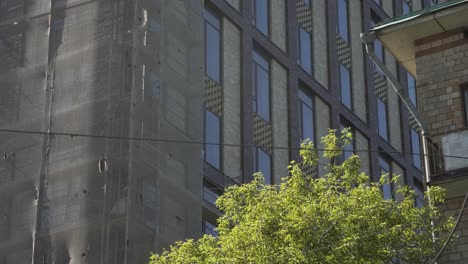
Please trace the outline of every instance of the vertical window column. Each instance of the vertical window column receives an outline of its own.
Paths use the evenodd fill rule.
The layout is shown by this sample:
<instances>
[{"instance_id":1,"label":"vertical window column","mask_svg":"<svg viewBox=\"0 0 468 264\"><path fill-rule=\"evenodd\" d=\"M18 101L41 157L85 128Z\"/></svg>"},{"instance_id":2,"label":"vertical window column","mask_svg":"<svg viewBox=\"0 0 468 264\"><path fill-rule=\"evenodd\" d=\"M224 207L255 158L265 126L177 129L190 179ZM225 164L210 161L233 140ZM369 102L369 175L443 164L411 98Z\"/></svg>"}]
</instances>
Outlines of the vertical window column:
<instances>
[{"instance_id":1,"label":"vertical window column","mask_svg":"<svg viewBox=\"0 0 468 264\"><path fill-rule=\"evenodd\" d=\"M387 109L387 105L382 99L378 98L377 97L377 101L378 121L378 133L384 140L388 141L388 124Z\"/></svg>"},{"instance_id":2,"label":"vertical window column","mask_svg":"<svg viewBox=\"0 0 468 264\"><path fill-rule=\"evenodd\" d=\"M255 160L254 162L255 170L256 172L260 172L263 174L265 181L266 184L271 184L273 183L271 167L272 166L271 161L271 156L266 152L262 149L257 147L255 150L254 156Z\"/></svg>"},{"instance_id":3,"label":"vertical window column","mask_svg":"<svg viewBox=\"0 0 468 264\"><path fill-rule=\"evenodd\" d=\"M416 168L420 170L421 170L422 163L421 160L421 145L420 138L419 134L417 130L413 128L410 129L411 146L411 150L413 159L413 163Z\"/></svg>"},{"instance_id":4,"label":"vertical window column","mask_svg":"<svg viewBox=\"0 0 468 264\"><path fill-rule=\"evenodd\" d=\"M348 21L349 23L348 16L348 0L337 0L338 15L337 32L338 34L344 41L349 42L349 28Z\"/></svg>"},{"instance_id":5,"label":"vertical window column","mask_svg":"<svg viewBox=\"0 0 468 264\"><path fill-rule=\"evenodd\" d=\"M340 63L340 72L339 76L340 80L340 99L343 104L349 109L352 110L352 99L351 82L351 78L349 69L344 65Z\"/></svg>"},{"instance_id":6,"label":"vertical window column","mask_svg":"<svg viewBox=\"0 0 468 264\"><path fill-rule=\"evenodd\" d=\"M253 101L254 112L256 113L267 122L270 122L270 84L269 67L269 63L267 59L257 52L253 51Z\"/></svg>"}]
</instances>

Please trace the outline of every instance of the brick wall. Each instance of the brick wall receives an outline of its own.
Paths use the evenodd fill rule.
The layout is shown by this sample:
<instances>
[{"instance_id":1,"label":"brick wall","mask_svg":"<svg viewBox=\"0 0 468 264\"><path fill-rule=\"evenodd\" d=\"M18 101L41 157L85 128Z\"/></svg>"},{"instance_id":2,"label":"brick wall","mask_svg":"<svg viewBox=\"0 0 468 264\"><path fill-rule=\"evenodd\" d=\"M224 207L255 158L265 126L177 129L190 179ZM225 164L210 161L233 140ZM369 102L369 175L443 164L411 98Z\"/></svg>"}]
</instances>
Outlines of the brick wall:
<instances>
[{"instance_id":1,"label":"brick wall","mask_svg":"<svg viewBox=\"0 0 468 264\"><path fill-rule=\"evenodd\" d=\"M468 41L464 33L459 31L440 34L416 41L417 89L418 105L418 109L427 123L431 134L434 135L441 135L448 132L464 128L463 111L462 100L460 90L460 85L468 81Z\"/></svg>"}]
</instances>

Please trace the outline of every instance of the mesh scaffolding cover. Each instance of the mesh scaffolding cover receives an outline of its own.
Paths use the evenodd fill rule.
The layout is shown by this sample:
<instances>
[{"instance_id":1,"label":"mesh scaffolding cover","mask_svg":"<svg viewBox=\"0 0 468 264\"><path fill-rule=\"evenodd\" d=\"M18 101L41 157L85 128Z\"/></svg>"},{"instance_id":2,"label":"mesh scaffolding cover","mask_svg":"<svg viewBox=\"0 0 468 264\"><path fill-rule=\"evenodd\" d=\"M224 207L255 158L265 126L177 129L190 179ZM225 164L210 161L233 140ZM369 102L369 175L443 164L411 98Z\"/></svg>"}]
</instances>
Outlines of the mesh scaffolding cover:
<instances>
[{"instance_id":1,"label":"mesh scaffolding cover","mask_svg":"<svg viewBox=\"0 0 468 264\"><path fill-rule=\"evenodd\" d=\"M0 132L0 263L147 263L151 251L159 251L175 241L188 237L201 236L201 202L202 176L201 145L145 140L129 140L125 138L152 138L179 141L202 141L202 82L203 66L202 1L175 0L0 0L0 129L40 132L48 131L75 135ZM91 135L99 137L85 137L81 135Z\"/></svg>"}]
</instances>

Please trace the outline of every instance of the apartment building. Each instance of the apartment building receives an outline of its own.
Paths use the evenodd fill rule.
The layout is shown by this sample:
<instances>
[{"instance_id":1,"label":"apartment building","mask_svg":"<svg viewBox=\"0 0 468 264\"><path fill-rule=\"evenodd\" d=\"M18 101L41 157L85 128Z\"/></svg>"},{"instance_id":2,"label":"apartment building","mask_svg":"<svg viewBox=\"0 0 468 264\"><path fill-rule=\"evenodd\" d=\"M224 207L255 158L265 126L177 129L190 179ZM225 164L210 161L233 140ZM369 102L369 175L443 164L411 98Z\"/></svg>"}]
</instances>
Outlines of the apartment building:
<instances>
[{"instance_id":1,"label":"apartment building","mask_svg":"<svg viewBox=\"0 0 468 264\"><path fill-rule=\"evenodd\" d=\"M406 69L417 77L417 85L413 95L409 96L410 100L416 106L429 135L428 150L430 164L428 184L434 186L440 186L446 189L446 202L439 206L445 214L452 216L458 221L452 245L446 249L440 257L438 263L448 263L455 264L468 262L468 222L466 204L468 197L468 91L467 87L468 45L466 28L468 24L468 0L454 0L430 7L432 8L382 22L374 31L377 37L402 64Z\"/></svg>"},{"instance_id":2,"label":"apartment building","mask_svg":"<svg viewBox=\"0 0 468 264\"><path fill-rule=\"evenodd\" d=\"M423 183L418 130L408 113L381 73L366 56L359 35L383 19L427 7L431 1L383 0L210 0L200 1L178 0L0 0L0 121L0 148L3 158L0 163L0 263L145 263L151 251L158 251L178 240L213 232L220 212L212 205L226 186L248 182L255 171L262 171L268 183L277 184L286 174L290 159L297 159L301 140L309 138L316 142L331 128L351 127L355 137L349 149L360 155L364 171L377 180L383 170L402 175L402 182L422 193ZM415 92L414 77L403 69L378 42L376 49L410 94ZM393 199L392 185L384 188L385 197ZM305 169L320 176L324 167Z\"/></svg>"}]
</instances>

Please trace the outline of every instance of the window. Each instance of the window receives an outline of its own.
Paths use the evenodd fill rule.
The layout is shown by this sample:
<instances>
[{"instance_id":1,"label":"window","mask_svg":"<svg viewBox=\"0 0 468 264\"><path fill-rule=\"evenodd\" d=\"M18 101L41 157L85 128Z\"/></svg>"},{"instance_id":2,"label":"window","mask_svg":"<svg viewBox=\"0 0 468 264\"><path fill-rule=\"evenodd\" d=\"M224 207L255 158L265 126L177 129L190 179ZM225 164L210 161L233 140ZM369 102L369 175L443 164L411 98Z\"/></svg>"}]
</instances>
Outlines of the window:
<instances>
[{"instance_id":1,"label":"window","mask_svg":"<svg viewBox=\"0 0 468 264\"><path fill-rule=\"evenodd\" d=\"M343 154L342 156L343 160L346 160L354 154L354 146L355 142L354 137L355 134L354 129L351 128L351 131L353 135L353 138L352 138L350 143L345 145L343 148ZM342 130L345 128L349 128L352 126L346 125L343 123L340 124L340 125L340 130Z\"/></svg>"},{"instance_id":2,"label":"window","mask_svg":"<svg viewBox=\"0 0 468 264\"><path fill-rule=\"evenodd\" d=\"M341 102L349 109L351 110L352 108L352 99L351 86L350 73L347 67L342 64L340 64L340 93L341 91L340 98Z\"/></svg>"},{"instance_id":3,"label":"window","mask_svg":"<svg viewBox=\"0 0 468 264\"><path fill-rule=\"evenodd\" d=\"M220 118L210 111L205 108L205 124L204 139L205 143L204 148L204 160L217 169L221 169L221 129Z\"/></svg>"},{"instance_id":4,"label":"window","mask_svg":"<svg viewBox=\"0 0 468 264\"><path fill-rule=\"evenodd\" d=\"M340 37L347 42L349 41L348 30L348 0L337 0L338 16L338 21L337 30Z\"/></svg>"},{"instance_id":5,"label":"window","mask_svg":"<svg viewBox=\"0 0 468 264\"><path fill-rule=\"evenodd\" d=\"M254 165L255 163L255 171L257 172L261 172L263 175L265 179L265 183L268 184L272 184L271 163L271 158L269 154L264 151L260 148L255 148L256 153L254 153L255 160Z\"/></svg>"},{"instance_id":6,"label":"window","mask_svg":"<svg viewBox=\"0 0 468 264\"><path fill-rule=\"evenodd\" d=\"M420 148L421 150L420 144L420 140L419 133L414 129L410 129L411 145L411 149L412 153L413 161L414 166L420 170L421 170L421 157L420 152L421 154Z\"/></svg>"},{"instance_id":7,"label":"window","mask_svg":"<svg viewBox=\"0 0 468 264\"><path fill-rule=\"evenodd\" d=\"M378 5L380 5L380 1L382 0L374 0L374 2Z\"/></svg>"},{"instance_id":8,"label":"window","mask_svg":"<svg viewBox=\"0 0 468 264\"><path fill-rule=\"evenodd\" d=\"M384 157L380 156L379 155L378 164L379 162L381 176L384 175L389 174L389 176L390 178L391 177L391 173L390 164ZM386 183L382 185L382 190L384 199L388 199L389 200L393 198L393 196L392 192L393 192L392 188L392 184L390 181L391 179L389 178L389 182L386 182Z\"/></svg>"},{"instance_id":9,"label":"window","mask_svg":"<svg viewBox=\"0 0 468 264\"><path fill-rule=\"evenodd\" d=\"M311 139L309 140L314 141L314 121L313 102L312 98L305 93L299 89L299 112L300 140L302 141L306 139Z\"/></svg>"},{"instance_id":10,"label":"window","mask_svg":"<svg viewBox=\"0 0 468 264\"><path fill-rule=\"evenodd\" d=\"M380 60L380 61L384 63L385 61L384 49L382 44L380 40L376 39L375 41L374 39L374 50L376 55ZM379 20L378 18L374 16L371 21L371 27L375 27ZM384 75L382 71L374 64L374 68L379 74L383 76Z\"/></svg>"},{"instance_id":11,"label":"window","mask_svg":"<svg viewBox=\"0 0 468 264\"><path fill-rule=\"evenodd\" d=\"M409 3L405 0L401 0L402 4L402 13L403 15L407 14L411 12L411 8Z\"/></svg>"},{"instance_id":12,"label":"window","mask_svg":"<svg viewBox=\"0 0 468 264\"><path fill-rule=\"evenodd\" d=\"M417 104L416 85L416 82L414 78L411 74L407 73L407 80L408 96L410 100L413 104L415 107Z\"/></svg>"},{"instance_id":13,"label":"window","mask_svg":"<svg viewBox=\"0 0 468 264\"><path fill-rule=\"evenodd\" d=\"M387 118L387 107L386 103L379 98L377 98L378 121L378 132L381 137L385 140L388 141L388 130L387 123L388 125Z\"/></svg>"},{"instance_id":14,"label":"window","mask_svg":"<svg viewBox=\"0 0 468 264\"><path fill-rule=\"evenodd\" d=\"M298 26L298 39L299 37L298 46L298 62L302 69L307 72L307 73L312 74L312 58L311 37L309 33L310 32L305 31L301 26Z\"/></svg>"},{"instance_id":15,"label":"window","mask_svg":"<svg viewBox=\"0 0 468 264\"><path fill-rule=\"evenodd\" d=\"M214 225L209 222L205 220L203 223L203 231L204 233L212 236L216 237L220 234L214 229L216 228L215 225Z\"/></svg>"},{"instance_id":16,"label":"window","mask_svg":"<svg viewBox=\"0 0 468 264\"><path fill-rule=\"evenodd\" d=\"M415 201L415 206L418 208L420 208L424 206L424 196L423 185L419 180L415 179L414 180Z\"/></svg>"},{"instance_id":17,"label":"window","mask_svg":"<svg viewBox=\"0 0 468 264\"><path fill-rule=\"evenodd\" d=\"M465 87L462 91L463 95L462 93L464 108L465 125L466 126L468 126L468 87Z\"/></svg>"},{"instance_id":18,"label":"window","mask_svg":"<svg viewBox=\"0 0 468 264\"><path fill-rule=\"evenodd\" d=\"M219 195L213 190L217 188L212 185L204 184L203 197L204 200L209 203L213 205L215 205L216 200L217 200Z\"/></svg>"},{"instance_id":19,"label":"window","mask_svg":"<svg viewBox=\"0 0 468 264\"><path fill-rule=\"evenodd\" d=\"M205 48L205 74L218 83L222 82L221 81L221 42L220 23L220 18L216 16L210 11L205 8L204 12Z\"/></svg>"},{"instance_id":20,"label":"window","mask_svg":"<svg viewBox=\"0 0 468 264\"><path fill-rule=\"evenodd\" d=\"M254 112L255 112L266 121L269 122L270 120L270 95L269 64L267 60L262 56L258 53L254 51L253 56L253 100Z\"/></svg>"},{"instance_id":21,"label":"window","mask_svg":"<svg viewBox=\"0 0 468 264\"><path fill-rule=\"evenodd\" d=\"M312 5L311 4L311 0L303 0L304 4L308 6Z\"/></svg>"},{"instance_id":22,"label":"window","mask_svg":"<svg viewBox=\"0 0 468 264\"><path fill-rule=\"evenodd\" d=\"M267 0L253 0L251 1L252 5L252 21L253 23L260 32L266 36L269 36L269 16L268 12L269 8L269 1Z\"/></svg>"}]
</instances>

